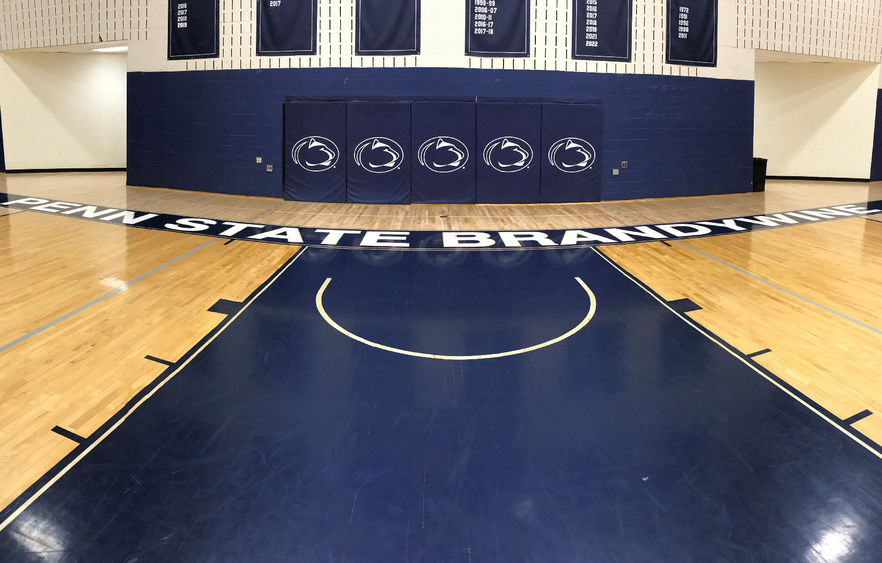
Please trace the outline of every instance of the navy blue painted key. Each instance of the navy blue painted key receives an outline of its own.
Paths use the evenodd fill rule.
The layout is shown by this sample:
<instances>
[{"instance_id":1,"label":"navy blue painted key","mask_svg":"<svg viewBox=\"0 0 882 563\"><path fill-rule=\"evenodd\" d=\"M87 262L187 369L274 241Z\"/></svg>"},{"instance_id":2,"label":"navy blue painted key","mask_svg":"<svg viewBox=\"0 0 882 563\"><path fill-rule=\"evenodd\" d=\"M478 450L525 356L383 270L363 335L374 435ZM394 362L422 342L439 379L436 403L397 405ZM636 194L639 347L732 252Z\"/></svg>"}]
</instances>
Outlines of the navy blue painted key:
<instances>
[{"instance_id":1,"label":"navy blue painted key","mask_svg":"<svg viewBox=\"0 0 882 563\"><path fill-rule=\"evenodd\" d=\"M876 456L683 321L589 249L482 253L309 250L164 386L0 533L0 561L22 561L51 549L53 557L75 560L323 560L646 561L803 560L817 556L834 537L855 561L874 561L882 544L882 465ZM396 349L452 355L486 354L529 347L564 335L586 318L592 300L575 278L581 278L597 300L593 318L568 338L532 352L491 359L450 361L403 355L359 343L328 323L317 311L316 295L322 286L325 315L351 334Z\"/></svg>"}]
</instances>

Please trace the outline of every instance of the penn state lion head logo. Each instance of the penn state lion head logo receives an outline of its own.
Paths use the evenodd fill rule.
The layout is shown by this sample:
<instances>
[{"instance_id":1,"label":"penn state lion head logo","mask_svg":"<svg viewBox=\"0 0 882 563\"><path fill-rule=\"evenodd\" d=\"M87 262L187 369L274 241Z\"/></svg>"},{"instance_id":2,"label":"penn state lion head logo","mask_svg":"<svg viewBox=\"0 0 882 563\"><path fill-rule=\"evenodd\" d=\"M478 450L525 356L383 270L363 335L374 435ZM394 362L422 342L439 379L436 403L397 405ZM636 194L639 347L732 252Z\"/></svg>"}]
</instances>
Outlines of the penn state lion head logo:
<instances>
[{"instance_id":1,"label":"penn state lion head logo","mask_svg":"<svg viewBox=\"0 0 882 563\"><path fill-rule=\"evenodd\" d=\"M548 160L558 170L565 173L577 173L585 171L591 168L595 161L596 157L596 152L593 146L586 140L574 137L568 137L559 140L552 145L548 152Z\"/></svg>"},{"instance_id":2,"label":"penn state lion head logo","mask_svg":"<svg viewBox=\"0 0 882 563\"><path fill-rule=\"evenodd\" d=\"M486 146L483 152L483 159L486 164L498 172L507 173L514 173L522 171L528 168L533 158L533 150L529 143L519 137L505 136L490 141Z\"/></svg>"},{"instance_id":3,"label":"penn state lion head logo","mask_svg":"<svg viewBox=\"0 0 882 563\"><path fill-rule=\"evenodd\" d=\"M398 169L404 160L404 151L396 141L383 137L370 137L359 143L354 150L354 160L357 165L369 172L378 174L391 172Z\"/></svg>"},{"instance_id":4,"label":"penn state lion head logo","mask_svg":"<svg viewBox=\"0 0 882 563\"><path fill-rule=\"evenodd\" d=\"M453 137L445 136L439 136L428 139L420 147L417 155L419 163L435 173L449 173L464 169L469 159L469 151L463 142Z\"/></svg>"},{"instance_id":5,"label":"penn state lion head logo","mask_svg":"<svg viewBox=\"0 0 882 563\"><path fill-rule=\"evenodd\" d=\"M337 164L340 154L338 147L334 142L327 138L319 136L310 136L299 140L292 148L292 160L308 172L324 172L331 169Z\"/></svg>"}]
</instances>

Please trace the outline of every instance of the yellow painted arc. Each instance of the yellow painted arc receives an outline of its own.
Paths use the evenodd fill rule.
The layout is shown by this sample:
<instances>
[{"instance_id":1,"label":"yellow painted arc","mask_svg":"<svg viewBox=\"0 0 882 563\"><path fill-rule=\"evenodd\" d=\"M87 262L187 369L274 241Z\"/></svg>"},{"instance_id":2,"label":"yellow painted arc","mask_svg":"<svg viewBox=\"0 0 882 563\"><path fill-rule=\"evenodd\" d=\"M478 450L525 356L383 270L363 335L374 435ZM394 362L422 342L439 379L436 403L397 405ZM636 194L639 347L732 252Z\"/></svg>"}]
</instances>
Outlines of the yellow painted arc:
<instances>
[{"instance_id":1,"label":"yellow painted arc","mask_svg":"<svg viewBox=\"0 0 882 563\"><path fill-rule=\"evenodd\" d=\"M315 302L317 310L325 321L336 330L348 337L363 344L379 349L399 354L423 358L445 360L478 360L499 358L527 353L553 345L566 339L578 332L590 322L596 311L596 297L580 277L574 277L589 297L589 309L586 315L575 327L563 334L553 339L529 347L496 353L477 355L448 355L417 352L389 346L371 341L352 333L338 324L328 315L323 305L323 295L333 278L326 278L316 295Z\"/></svg>"}]
</instances>

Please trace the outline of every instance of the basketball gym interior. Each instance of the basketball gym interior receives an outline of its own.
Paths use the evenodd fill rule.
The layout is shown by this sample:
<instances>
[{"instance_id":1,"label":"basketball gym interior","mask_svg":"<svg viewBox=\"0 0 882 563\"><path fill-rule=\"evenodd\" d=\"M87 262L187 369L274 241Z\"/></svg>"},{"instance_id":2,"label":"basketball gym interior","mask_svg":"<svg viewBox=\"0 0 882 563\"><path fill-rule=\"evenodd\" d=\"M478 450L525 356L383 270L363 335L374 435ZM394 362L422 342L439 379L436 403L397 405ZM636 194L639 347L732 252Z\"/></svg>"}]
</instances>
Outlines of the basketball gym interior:
<instances>
[{"instance_id":1,"label":"basketball gym interior","mask_svg":"<svg viewBox=\"0 0 882 563\"><path fill-rule=\"evenodd\" d=\"M0 0L0 561L414 561L671 562L744 561L874 562L882 560L882 17L880 0Z\"/></svg>"}]
</instances>

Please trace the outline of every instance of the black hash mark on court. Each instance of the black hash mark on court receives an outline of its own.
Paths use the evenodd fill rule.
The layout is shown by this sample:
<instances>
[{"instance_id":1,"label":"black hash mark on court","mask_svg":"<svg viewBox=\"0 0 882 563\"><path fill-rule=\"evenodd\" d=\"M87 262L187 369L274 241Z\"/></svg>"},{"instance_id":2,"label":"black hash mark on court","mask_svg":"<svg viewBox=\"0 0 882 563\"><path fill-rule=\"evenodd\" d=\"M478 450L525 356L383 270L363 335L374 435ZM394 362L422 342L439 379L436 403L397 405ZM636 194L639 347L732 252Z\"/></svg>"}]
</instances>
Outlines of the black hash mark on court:
<instances>
[{"instance_id":1,"label":"black hash mark on court","mask_svg":"<svg viewBox=\"0 0 882 563\"><path fill-rule=\"evenodd\" d=\"M158 363L168 366L172 366L173 362L166 360L151 355L147 355L146 354L145 359Z\"/></svg>"},{"instance_id":2,"label":"black hash mark on court","mask_svg":"<svg viewBox=\"0 0 882 563\"><path fill-rule=\"evenodd\" d=\"M847 425L852 425L859 421L864 419L873 414L870 410L865 410L848 418L843 420L843 423Z\"/></svg>"},{"instance_id":3,"label":"black hash mark on court","mask_svg":"<svg viewBox=\"0 0 882 563\"><path fill-rule=\"evenodd\" d=\"M747 355L748 358L753 358L760 355L766 354L771 352L771 349L766 348L752 353Z\"/></svg>"},{"instance_id":4,"label":"black hash mark on court","mask_svg":"<svg viewBox=\"0 0 882 563\"><path fill-rule=\"evenodd\" d=\"M232 315L238 312L242 308L242 303L230 300L223 299L219 299L216 303L211 306L208 311L228 315Z\"/></svg>"},{"instance_id":5,"label":"black hash mark on court","mask_svg":"<svg viewBox=\"0 0 882 563\"><path fill-rule=\"evenodd\" d=\"M52 428L52 432L53 432L71 440L78 443L83 443L87 439L73 432L56 425L56 426Z\"/></svg>"},{"instance_id":6,"label":"black hash mark on court","mask_svg":"<svg viewBox=\"0 0 882 563\"><path fill-rule=\"evenodd\" d=\"M694 311L701 310L702 308L690 299L686 298L670 301L666 302L676 313L682 314Z\"/></svg>"}]
</instances>

